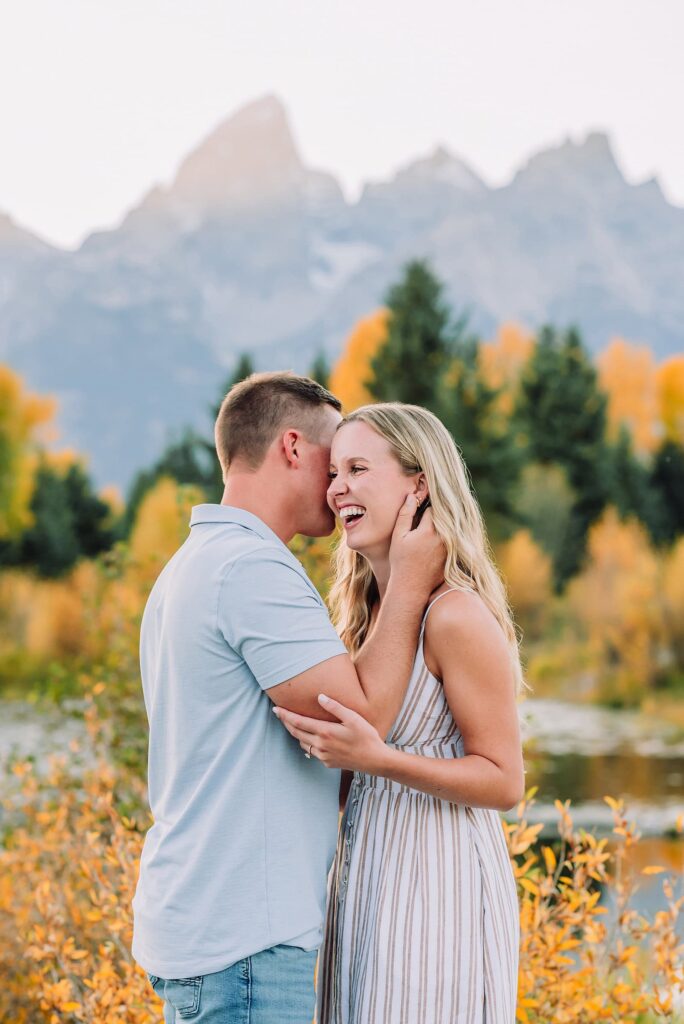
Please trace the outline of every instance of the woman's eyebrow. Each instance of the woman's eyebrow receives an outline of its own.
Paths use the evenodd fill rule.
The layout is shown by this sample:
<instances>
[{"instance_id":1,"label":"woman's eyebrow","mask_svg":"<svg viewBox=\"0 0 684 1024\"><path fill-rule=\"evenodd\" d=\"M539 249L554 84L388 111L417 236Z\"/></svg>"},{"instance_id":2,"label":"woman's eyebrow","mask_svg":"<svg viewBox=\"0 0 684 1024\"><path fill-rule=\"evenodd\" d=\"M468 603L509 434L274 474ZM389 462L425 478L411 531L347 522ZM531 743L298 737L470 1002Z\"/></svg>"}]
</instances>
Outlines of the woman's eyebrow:
<instances>
[{"instance_id":1,"label":"woman's eyebrow","mask_svg":"<svg viewBox=\"0 0 684 1024\"><path fill-rule=\"evenodd\" d=\"M340 461L349 463L354 462L369 462L368 458L361 456L349 456L344 458Z\"/></svg>"}]
</instances>

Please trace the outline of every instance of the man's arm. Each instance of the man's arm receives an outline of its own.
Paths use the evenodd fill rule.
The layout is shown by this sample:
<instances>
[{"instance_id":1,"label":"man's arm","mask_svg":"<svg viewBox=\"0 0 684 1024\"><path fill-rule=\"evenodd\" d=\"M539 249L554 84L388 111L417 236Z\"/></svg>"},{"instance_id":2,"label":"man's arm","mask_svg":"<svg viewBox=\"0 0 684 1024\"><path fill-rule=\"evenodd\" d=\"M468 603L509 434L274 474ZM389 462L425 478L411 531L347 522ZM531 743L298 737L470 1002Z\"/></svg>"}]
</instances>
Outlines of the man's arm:
<instances>
[{"instance_id":1,"label":"man's arm","mask_svg":"<svg viewBox=\"0 0 684 1024\"><path fill-rule=\"evenodd\" d=\"M417 504L415 497L410 495L399 515L392 542L391 575L374 629L354 662L347 654L333 657L266 691L275 704L298 714L335 721L318 703L318 694L324 693L360 714L375 727L383 738L387 735L401 707L415 657L421 620L429 596L443 578L444 549L436 533L428 510L415 530L410 530Z\"/></svg>"},{"instance_id":2,"label":"man's arm","mask_svg":"<svg viewBox=\"0 0 684 1024\"><path fill-rule=\"evenodd\" d=\"M334 725L277 710L278 717L305 750L311 748L314 755L330 768L354 769L387 778L444 800L469 806L508 810L520 800L524 792L524 772L516 698L508 648L499 625L477 595L456 592L438 603L429 620L428 650L430 643L449 707L463 737L464 756L446 758L411 754L383 743L376 730L352 710L327 702L338 723Z\"/></svg>"}]
</instances>

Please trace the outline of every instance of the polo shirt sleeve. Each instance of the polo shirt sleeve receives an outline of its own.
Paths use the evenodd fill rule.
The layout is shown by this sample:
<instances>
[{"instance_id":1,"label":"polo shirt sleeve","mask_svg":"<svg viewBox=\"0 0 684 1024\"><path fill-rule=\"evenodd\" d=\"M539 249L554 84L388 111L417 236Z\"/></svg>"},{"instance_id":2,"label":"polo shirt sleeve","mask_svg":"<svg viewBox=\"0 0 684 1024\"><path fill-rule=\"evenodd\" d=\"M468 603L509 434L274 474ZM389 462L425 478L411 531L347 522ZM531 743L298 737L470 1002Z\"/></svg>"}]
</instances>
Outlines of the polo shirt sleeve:
<instances>
[{"instance_id":1,"label":"polo shirt sleeve","mask_svg":"<svg viewBox=\"0 0 684 1024\"><path fill-rule=\"evenodd\" d=\"M262 689L267 690L328 659L347 652L330 621L326 608L316 590L296 565L289 562L286 554L268 546L239 557L227 574L221 588L218 611L218 626L227 643L246 663Z\"/></svg>"}]
</instances>

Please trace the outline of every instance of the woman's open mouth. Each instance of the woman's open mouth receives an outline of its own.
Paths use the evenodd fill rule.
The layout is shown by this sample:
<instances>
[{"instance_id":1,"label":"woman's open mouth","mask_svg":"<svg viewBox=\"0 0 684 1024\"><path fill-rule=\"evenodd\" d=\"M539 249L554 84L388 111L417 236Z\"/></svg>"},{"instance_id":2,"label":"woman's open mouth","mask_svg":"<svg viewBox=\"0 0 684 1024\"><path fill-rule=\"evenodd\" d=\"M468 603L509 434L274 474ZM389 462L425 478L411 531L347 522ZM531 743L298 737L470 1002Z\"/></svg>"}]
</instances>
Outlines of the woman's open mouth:
<instances>
[{"instance_id":1,"label":"woman's open mouth","mask_svg":"<svg viewBox=\"0 0 684 1024\"><path fill-rule=\"evenodd\" d=\"M349 531L364 517L366 510L362 506L354 505L349 505L339 510L339 514L345 531Z\"/></svg>"}]
</instances>

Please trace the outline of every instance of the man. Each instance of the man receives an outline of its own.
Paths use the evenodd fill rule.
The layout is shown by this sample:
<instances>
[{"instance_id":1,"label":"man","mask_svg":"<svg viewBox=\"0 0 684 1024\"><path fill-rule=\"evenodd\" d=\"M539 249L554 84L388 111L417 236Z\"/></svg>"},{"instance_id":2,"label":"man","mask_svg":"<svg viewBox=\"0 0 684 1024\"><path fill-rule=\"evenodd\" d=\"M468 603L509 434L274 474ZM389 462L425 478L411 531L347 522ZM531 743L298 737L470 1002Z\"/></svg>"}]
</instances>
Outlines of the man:
<instances>
[{"instance_id":1,"label":"man","mask_svg":"<svg viewBox=\"0 0 684 1024\"><path fill-rule=\"evenodd\" d=\"M334 517L326 502L331 439L341 418L339 401L314 381L287 373L255 374L229 391L220 409L214 435L226 485L221 504L194 507L189 537L163 570L150 595L141 628L141 674L150 729L149 794L154 823L146 838L135 899L133 952L165 1004L166 1023L192 1019L200 1024L309 1024L313 1016L313 970L322 932L326 879L336 843L339 773L307 757L270 711L274 705L321 718L320 692L357 711L386 736L400 707L416 647L421 615L431 590L441 578L444 553L428 518L411 532L415 501L401 511L393 539L390 584L373 634L353 663L331 625L321 598L286 545L296 533L321 537L333 531Z\"/></svg>"}]
</instances>

